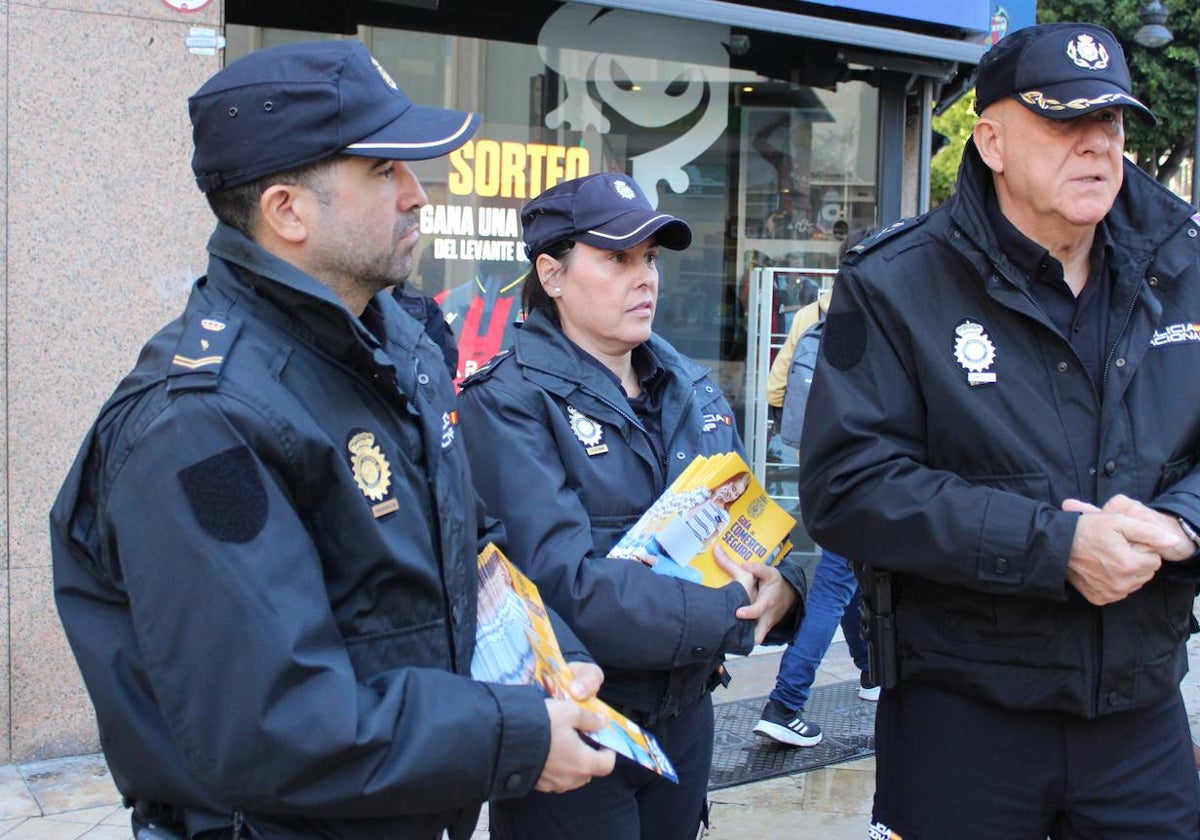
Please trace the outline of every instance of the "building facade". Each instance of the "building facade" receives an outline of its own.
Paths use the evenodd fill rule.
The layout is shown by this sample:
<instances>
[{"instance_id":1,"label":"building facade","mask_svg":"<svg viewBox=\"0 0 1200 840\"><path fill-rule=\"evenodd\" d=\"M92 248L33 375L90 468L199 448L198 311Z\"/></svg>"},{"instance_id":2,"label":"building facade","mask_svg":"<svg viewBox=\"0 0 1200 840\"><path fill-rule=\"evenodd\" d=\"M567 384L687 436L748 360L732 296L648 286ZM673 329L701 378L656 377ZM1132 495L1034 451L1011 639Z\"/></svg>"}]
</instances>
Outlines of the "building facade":
<instances>
[{"instance_id":1,"label":"building facade","mask_svg":"<svg viewBox=\"0 0 1200 840\"><path fill-rule=\"evenodd\" d=\"M415 101L482 112L485 121L474 139L451 157L415 165L429 195L412 286L439 299L461 344L460 375L466 375L507 343L519 308L519 279L526 266L517 212L525 201L559 180L599 171L626 172L664 210L689 220L695 235L690 251L665 255L657 329L687 354L712 366L734 403L761 476L784 498L795 492L785 454L773 447L761 392L767 367L794 310L812 299L835 265L838 244L853 228L879 225L924 210L933 108L962 90L993 31L1033 22L1032 2L1015 14L984 0L733 3L720 0L630 0L599 6L576 2L452 0L370 0L340 4L270 0L0 0L0 162L0 299L5 483L0 488L4 596L0 606L0 763L93 752L98 748L90 705L62 634L53 603L47 513L87 427L148 336L177 313L206 262L204 245L214 221L191 176L186 98L226 61L270 44L313 38L359 37Z\"/></svg>"}]
</instances>

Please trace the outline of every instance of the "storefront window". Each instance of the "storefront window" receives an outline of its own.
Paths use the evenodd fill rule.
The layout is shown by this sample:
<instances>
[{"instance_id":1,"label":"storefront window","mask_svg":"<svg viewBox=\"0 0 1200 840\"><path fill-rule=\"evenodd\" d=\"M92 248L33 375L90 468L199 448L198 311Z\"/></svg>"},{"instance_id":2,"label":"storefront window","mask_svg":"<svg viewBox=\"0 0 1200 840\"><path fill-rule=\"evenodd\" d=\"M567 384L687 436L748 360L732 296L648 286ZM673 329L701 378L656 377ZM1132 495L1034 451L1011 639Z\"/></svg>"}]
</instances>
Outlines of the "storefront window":
<instances>
[{"instance_id":1,"label":"storefront window","mask_svg":"<svg viewBox=\"0 0 1200 840\"><path fill-rule=\"evenodd\" d=\"M739 415L746 437L762 435L744 423L747 403L766 395L748 392L747 362L758 314L749 311L752 274L757 267L834 268L838 243L855 227L874 225L878 94L860 69L832 71L808 54L810 43L773 36L750 37L772 51L759 60L743 34L735 39L728 26L569 3L549 10L531 44L454 35L456 23L447 14L443 34L361 25L359 33L379 60L416 102L480 111L485 121L474 139L451 157L414 165L430 196L411 286L440 300L460 344L460 378L510 344L520 308L520 280L528 267L520 240L519 207L542 190L566 178L602 171L626 172L665 211L687 220L694 230L693 246L684 253L664 252L656 330L686 354L712 367ZM772 347L781 343L793 312L814 298L820 274L779 273L780 283L759 305L768 307ZM229 61L256 47L321 35L290 30L229 26ZM778 474L773 483L788 491Z\"/></svg>"}]
</instances>

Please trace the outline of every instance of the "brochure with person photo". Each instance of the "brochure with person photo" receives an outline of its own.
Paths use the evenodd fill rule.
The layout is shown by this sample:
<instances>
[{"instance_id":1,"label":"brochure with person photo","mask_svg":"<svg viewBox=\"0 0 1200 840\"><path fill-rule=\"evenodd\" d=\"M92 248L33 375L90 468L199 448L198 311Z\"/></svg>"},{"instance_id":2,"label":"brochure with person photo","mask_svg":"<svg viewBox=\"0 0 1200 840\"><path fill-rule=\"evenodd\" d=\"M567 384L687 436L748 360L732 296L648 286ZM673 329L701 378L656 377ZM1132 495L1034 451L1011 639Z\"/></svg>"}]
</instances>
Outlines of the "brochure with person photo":
<instances>
[{"instance_id":1,"label":"brochure with person photo","mask_svg":"<svg viewBox=\"0 0 1200 840\"><path fill-rule=\"evenodd\" d=\"M678 778L673 766L653 736L597 698L581 701L572 697L569 690L572 679L571 671L561 651L548 615L536 585L508 560L494 544L489 543L477 557L478 591L476 645L471 667L472 677L477 680L502 684L526 684L538 687L546 696L573 701L607 719L607 725L598 731L580 734L596 745L608 748L675 782Z\"/></svg>"},{"instance_id":2,"label":"brochure with person photo","mask_svg":"<svg viewBox=\"0 0 1200 840\"><path fill-rule=\"evenodd\" d=\"M735 562L759 562L774 566L792 548L789 538L796 520L770 497L739 454L734 452L708 457L698 455L608 554L614 558L635 560L649 565L655 572L715 587L725 586L731 579L714 558L719 552Z\"/></svg>"}]
</instances>

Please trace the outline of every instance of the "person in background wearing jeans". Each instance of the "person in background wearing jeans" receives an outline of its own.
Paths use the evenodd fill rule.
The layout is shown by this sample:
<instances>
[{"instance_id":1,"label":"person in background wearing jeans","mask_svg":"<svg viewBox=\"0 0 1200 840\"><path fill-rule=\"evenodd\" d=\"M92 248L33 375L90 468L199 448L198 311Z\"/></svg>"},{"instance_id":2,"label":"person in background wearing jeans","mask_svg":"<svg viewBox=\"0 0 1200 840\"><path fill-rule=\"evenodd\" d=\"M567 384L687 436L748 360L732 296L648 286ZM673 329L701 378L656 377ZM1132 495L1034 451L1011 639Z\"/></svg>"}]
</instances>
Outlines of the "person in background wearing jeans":
<instances>
[{"instance_id":1,"label":"person in background wearing jeans","mask_svg":"<svg viewBox=\"0 0 1200 840\"><path fill-rule=\"evenodd\" d=\"M806 601L806 615L798 634L783 652L775 686L753 731L782 743L802 747L812 747L822 742L823 734L819 724L806 719L804 712L817 670L840 623L849 653L860 672L859 698L870 701L878 700L881 688L871 679L867 645L862 636L861 617L861 596L856 578L847 559L823 548ZM831 289L819 291L817 300L797 312L784 345L771 366L768 396L782 406L794 352L801 335L825 316L832 293ZM857 228L839 246L839 260L874 232L874 228Z\"/></svg>"}]
</instances>

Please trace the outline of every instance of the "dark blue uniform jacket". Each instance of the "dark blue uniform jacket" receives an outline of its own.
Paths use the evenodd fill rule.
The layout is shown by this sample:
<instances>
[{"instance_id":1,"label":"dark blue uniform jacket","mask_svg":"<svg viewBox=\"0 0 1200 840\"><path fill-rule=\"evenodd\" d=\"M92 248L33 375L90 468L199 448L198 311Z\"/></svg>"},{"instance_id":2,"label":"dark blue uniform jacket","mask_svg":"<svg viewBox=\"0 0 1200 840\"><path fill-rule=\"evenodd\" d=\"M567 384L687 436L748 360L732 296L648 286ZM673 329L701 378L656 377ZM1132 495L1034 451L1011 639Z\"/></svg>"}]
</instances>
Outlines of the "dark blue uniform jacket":
<instances>
[{"instance_id":1,"label":"dark blue uniform jacket","mask_svg":"<svg viewBox=\"0 0 1200 840\"><path fill-rule=\"evenodd\" d=\"M196 283L184 314L151 340L90 431L51 516L55 589L60 615L96 709L103 747L119 790L129 798L181 805L194 828L227 822L237 810L266 837L429 838L451 824L468 837L482 801L527 793L539 777L550 743L544 702L533 688L489 686L468 679L474 641L476 554L485 533L455 417L455 395L439 350L386 292L374 297L360 321L326 287L222 224L210 240L210 273ZM560 626L564 649L578 652L578 643Z\"/></svg>"},{"instance_id":2,"label":"dark blue uniform jacket","mask_svg":"<svg viewBox=\"0 0 1200 840\"><path fill-rule=\"evenodd\" d=\"M736 582L718 590L656 574L640 563L608 559L605 554L695 457L742 450L730 406L702 366L678 354L666 341L654 336L648 345L669 376L662 398L662 434L666 449L664 461L656 456L648 435L619 388L594 365L580 359L547 313L536 310L516 333L514 348L465 381L460 397L463 427L476 484L490 511L505 521L511 547L548 602L572 628L606 673L600 697L647 714L668 715L700 697L725 653L748 653L753 647L753 622L735 619L734 611L749 602L744 588ZM781 569L803 597L803 572L786 559ZM789 640L803 610L797 609L775 638Z\"/></svg>"},{"instance_id":3,"label":"dark blue uniform jacket","mask_svg":"<svg viewBox=\"0 0 1200 840\"><path fill-rule=\"evenodd\" d=\"M1186 644L1196 579L1194 561L1168 565L1144 587L1117 603L1096 608L1064 581L1078 514L1062 512L1062 500L1074 497L1100 506L1119 493L1200 524L1200 222L1191 209L1126 161L1124 184L1106 220L1113 244L1108 349L1099 390L1070 344L1037 303L1026 276L1005 257L987 223L985 200L991 174L969 144L955 198L928 216L879 235L846 259L835 288L803 430L806 455L801 466L802 512L811 532L822 546L895 572L901 679L937 686L1009 708L1063 711L1089 717L1150 705L1172 695L1186 669Z\"/></svg>"}]
</instances>

